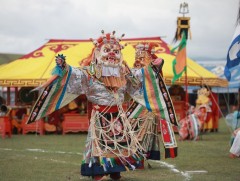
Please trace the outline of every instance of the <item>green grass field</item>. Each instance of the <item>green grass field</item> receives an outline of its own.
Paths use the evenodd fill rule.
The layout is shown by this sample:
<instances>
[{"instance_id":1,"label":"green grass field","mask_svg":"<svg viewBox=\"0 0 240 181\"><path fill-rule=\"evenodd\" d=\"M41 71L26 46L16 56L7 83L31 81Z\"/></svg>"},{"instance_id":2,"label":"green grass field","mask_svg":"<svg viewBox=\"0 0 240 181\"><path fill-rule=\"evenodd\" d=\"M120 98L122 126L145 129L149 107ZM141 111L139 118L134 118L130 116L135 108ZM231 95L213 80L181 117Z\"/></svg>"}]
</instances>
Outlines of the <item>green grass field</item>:
<instances>
[{"instance_id":1,"label":"green grass field","mask_svg":"<svg viewBox=\"0 0 240 181\"><path fill-rule=\"evenodd\" d=\"M60 135L47 135L41 136L33 134L23 135L15 135L11 138L0 139L0 180L5 181L36 181L62 181L93 180L88 177L82 177L80 174L80 166L85 142L86 134L82 133L80 134L68 134L64 136ZM174 159L163 159L157 162L149 161L152 168L148 168L147 164L145 165L146 169L127 172L122 173L122 180L128 181L129 180L145 181L149 180L156 181L181 181L185 180L202 181L208 180L217 181L236 181L240 180L240 159L232 159L228 157L229 153L229 149L230 133L224 121L220 119L220 127L218 133L207 133L203 135L201 140L197 141L178 141L178 157Z\"/></svg>"}]
</instances>

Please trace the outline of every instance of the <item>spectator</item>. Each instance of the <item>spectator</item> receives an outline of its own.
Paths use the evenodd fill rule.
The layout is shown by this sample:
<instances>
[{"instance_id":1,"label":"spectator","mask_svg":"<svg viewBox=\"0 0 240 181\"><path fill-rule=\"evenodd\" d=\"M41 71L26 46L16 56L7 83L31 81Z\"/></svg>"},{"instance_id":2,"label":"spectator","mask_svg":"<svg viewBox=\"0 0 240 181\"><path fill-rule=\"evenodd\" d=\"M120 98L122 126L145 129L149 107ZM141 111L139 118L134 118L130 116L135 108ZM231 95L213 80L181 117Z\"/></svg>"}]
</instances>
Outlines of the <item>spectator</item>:
<instances>
[{"instance_id":1,"label":"spectator","mask_svg":"<svg viewBox=\"0 0 240 181\"><path fill-rule=\"evenodd\" d=\"M237 129L233 132L235 133L233 133L235 137L232 145L230 149L230 158L235 158L240 157L240 128Z\"/></svg>"}]
</instances>

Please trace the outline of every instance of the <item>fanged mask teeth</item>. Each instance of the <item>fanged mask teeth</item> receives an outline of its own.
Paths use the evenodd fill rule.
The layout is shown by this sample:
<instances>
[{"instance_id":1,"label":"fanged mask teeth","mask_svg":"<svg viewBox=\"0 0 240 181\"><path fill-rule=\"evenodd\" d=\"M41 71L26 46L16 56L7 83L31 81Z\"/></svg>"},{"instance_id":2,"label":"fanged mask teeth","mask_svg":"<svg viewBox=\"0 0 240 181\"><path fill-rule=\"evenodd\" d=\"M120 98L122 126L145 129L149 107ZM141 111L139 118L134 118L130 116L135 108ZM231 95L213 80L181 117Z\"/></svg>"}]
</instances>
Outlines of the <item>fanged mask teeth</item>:
<instances>
[{"instance_id":1,"label":"fanged mask teeth","mask_svg":"<svg viewBox=\"0 0 240 181\"><path fill-rule=\"evenodd\" d=\"M109 60L111 61L115 61L115 58L110 57Z\"/></svg>"}]
</instances>

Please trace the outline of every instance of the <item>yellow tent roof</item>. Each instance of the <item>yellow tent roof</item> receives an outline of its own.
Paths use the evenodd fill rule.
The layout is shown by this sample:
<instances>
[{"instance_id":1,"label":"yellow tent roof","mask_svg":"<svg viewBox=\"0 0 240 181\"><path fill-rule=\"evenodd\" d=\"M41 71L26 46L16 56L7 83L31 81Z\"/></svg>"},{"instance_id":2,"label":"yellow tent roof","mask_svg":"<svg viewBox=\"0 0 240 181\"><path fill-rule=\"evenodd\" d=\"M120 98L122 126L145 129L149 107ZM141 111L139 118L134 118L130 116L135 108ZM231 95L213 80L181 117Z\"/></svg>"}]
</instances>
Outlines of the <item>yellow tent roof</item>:
<instances>
[{"instance_id":1,"label":"yellow tent roof","mask_svg":"<svg viewBox=\"0 0 240 181\"><path fill-rule=\"evenodd\" d=\"M51 71L55 65L55 56L60 53L65 55L67 63L72 66L78 67L81 60L86 57L91 53L93 46L92 42L89 40L61 40L51 39L45 44L36 50L8 64L0 65L0 86L13 87L20 87L37 86L46 81L51 75ZM165 81L167 85L171 85L171 81L173 76L172 63L174 56L170 54L170 50L168 45L159 37L152 37L150 38L145 38L123 39L121 43L123 44L127 43L129 45L124 48L123 53L124 58L128 63L130 67L133 65L135 53L135 50L133 46L140 42L153 42L159 44L159 46L156 50L157 56L163 58L165 62L163 68L163 73ZM184 85L186 82L190 85L200 85L205 84L211 86L227 86L227 80L218 78L215 74L210 72L192 60L188 58L187 61L187 81L185 81L185 76L182 76L178 81L177 79L176 84Z\"/></svg>"}]
</instances>

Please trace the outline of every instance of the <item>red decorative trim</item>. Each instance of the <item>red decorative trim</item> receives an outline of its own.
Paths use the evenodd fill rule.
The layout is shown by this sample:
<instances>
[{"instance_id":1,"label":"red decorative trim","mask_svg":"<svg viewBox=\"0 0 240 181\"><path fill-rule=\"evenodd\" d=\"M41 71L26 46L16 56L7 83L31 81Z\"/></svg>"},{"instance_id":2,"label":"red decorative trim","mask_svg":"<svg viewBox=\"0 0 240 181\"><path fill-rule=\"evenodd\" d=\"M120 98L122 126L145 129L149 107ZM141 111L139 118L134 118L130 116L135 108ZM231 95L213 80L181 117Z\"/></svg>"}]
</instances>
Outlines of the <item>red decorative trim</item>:
<instances>
[{"instance_id":1,"label":"red decorative trim","mask_svg":"<svg viewBox=\"0 0 240 181\"><path fill-rule=\"evenodd\" d=\"M44 45L42 46L36 50L26 55L25 55L19 59L37 58L42 57L44 56L41 50L46 46Z\"/></svg>"},{"instance_id":2,"label":"red decorative trim","mask_svg":"<svg viewBox=\"0 0 240 181\"><path fill-rule=\"evenodd\" d=\"M49 48L49 49L57 54L59 52L63 50L66 50L71 47L76 46L76 44L58 44L54 45L47 45L45 46Z\"/></svg>"},{"instance_id":3,"label":"red decorative trim","mask_svg":"<svg viewBox=\"0 0 240 181\"><path fill-rule=\"evenodd\" d=\"M118 112L118 107L116 106L110 106L112 107L101 105L93 105L93 109L98 111L101 112L103 111L107 113L113 113Z\"/></svg>"}]
</instances>

